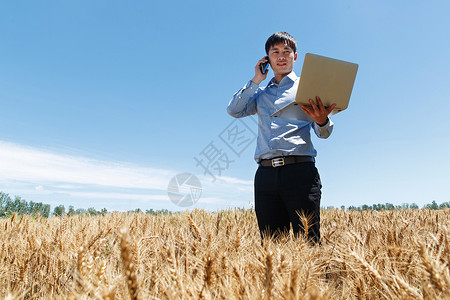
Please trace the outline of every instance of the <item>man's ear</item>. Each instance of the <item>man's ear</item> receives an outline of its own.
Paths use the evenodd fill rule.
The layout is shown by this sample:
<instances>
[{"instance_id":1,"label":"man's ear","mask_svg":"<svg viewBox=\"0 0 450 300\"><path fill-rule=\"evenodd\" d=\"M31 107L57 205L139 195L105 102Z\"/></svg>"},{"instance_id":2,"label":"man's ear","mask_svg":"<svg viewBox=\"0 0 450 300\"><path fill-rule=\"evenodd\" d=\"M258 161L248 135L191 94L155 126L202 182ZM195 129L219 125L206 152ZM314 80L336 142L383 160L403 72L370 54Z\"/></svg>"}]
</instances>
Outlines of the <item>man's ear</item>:
<instances>
[{"instance_id":1,"label":"man's ear","mask_svg":"<svg viewBox=\"0 0 450 300\"><path fill-rule=\"evenodd\" d=\"M297 53L295 53L294 56L294 61L296 61L297 57Z\"/></svg>"}]
</instances>

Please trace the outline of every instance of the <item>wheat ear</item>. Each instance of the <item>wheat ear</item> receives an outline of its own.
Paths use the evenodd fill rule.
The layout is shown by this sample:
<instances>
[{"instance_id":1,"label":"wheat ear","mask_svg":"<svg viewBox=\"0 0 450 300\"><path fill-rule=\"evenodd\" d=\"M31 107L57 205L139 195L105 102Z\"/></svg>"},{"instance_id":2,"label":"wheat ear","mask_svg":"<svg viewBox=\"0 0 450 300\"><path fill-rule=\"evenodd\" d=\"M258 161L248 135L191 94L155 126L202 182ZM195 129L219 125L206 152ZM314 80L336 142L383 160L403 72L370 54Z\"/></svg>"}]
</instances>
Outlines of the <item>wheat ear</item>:
<instances>
[{"instance_id":1,"label":"wheat ear","mask_svg":"<svg viewBox=\"0 0 450 300\"><path fill-rule=\"evenodd\" d=\"M199 228L197 226L191 217L188 215L187 217L191 228L195 237L196 237L201 243L202 239Z\"/></svg>"},{"instance_id":2,"label":"wheat ear","mask_svg":"<svg viewBox=\"0 0 450 300\"><path fill-rule=\"evenodd\" d=\"M124 270L127 280L127 284L130 297L134 300L139 298L139 289L136 271L135 267L133 263L133 257L130 245L128 241L126 231L122 229L121 236L121 256L123 264Z\"/></svg>"},{"instance_id":3,"label":"wheat ear","mask_svg":"<svg viewBox=\"0 0 450 300\"><path fill-rule=\"evenodd\" d=\"M421 256L426 269L430 276L430 279L432 283L436 288L442 292L446 292L446 285L443 279L440 274L440 272L436 271L437 266L435 266L432 262L430 258L427 253L425 245L423 243L419 243L420 249L419 247L419 252Z\"/></svg>"}]
</instances>

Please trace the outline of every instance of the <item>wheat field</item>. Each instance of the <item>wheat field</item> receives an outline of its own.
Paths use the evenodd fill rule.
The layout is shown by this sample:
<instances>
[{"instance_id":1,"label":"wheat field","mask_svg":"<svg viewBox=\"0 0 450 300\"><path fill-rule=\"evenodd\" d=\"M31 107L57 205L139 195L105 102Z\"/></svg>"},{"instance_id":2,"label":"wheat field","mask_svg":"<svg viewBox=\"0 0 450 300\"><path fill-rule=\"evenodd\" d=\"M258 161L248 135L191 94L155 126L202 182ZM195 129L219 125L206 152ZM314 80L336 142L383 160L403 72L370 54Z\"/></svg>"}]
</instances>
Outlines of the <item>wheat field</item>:
<instances>
[{"instance_id":1,"label":"wheat field","mask_svg":"<svg viewBox=\"0 0 450 300\"><path fill-rule=\"evenodd\" d=\"M200 210L166 215L114 213L94 217L82 216L44 218L27 216L1 219L0 280L0 297L4 299L278 299L450 299L449 263L450 259L449 227L450 209L436 210L350 211L333 209L322 211L321 220L322 245L312 245L302 237L284 236L276 241L268 239L261 243L254 210L227 210L213 213Z\"/></svg>"}]
</instances>

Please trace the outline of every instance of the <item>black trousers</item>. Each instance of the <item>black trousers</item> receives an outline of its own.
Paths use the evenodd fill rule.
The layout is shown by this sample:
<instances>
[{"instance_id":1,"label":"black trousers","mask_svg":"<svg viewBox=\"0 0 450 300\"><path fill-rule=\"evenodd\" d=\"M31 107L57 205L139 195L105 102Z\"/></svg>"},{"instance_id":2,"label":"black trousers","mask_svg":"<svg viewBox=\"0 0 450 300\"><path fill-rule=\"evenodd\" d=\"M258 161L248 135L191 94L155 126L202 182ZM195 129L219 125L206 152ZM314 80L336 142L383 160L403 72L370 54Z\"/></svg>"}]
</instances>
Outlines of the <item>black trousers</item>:
<instances>
[{"instance_id":1,"label":"black trousers","mask_svg":"<svg viewBox=\"0 0 450 300\"><path fill-rule=\"evenodd\" d=\"M281 233L285 233L289 232L291 224L295 234L304 233L304 228L300 219L299 214L303 214L310 218L308 232L308 237L314 242L320 242L320 215L321 183L319 174L314 162L305 162L275 167L259 167L255 175L254 185L255 191L255 208L259 229L263 238L266 235L278 236Z\"/></svg>"}]
</instances>

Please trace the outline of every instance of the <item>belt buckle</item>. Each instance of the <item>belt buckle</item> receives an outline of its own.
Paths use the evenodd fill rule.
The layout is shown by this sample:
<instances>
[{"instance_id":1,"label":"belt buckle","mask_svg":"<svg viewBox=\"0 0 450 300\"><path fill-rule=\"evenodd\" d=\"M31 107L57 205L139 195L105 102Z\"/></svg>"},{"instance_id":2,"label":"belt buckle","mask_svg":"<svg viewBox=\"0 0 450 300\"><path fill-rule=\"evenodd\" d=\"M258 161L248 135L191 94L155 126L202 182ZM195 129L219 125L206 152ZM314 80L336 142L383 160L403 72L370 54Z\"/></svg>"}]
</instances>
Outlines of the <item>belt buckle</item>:
<instances>
[{"instance_id":1,"label":"belt buckle","mask_svg":"<svg viewBox=\"0 0 450 300\"><path fill-rule=\"evenodd\" d=\"M272 167L277 167L286 165L285 164L285 162L283 157L278 157L280 158L276 158L272 159Z\"/></svg>"}]
</instances>

